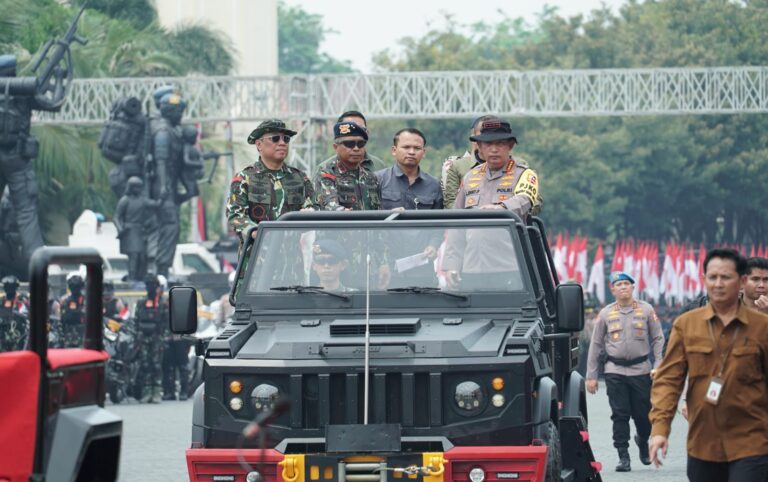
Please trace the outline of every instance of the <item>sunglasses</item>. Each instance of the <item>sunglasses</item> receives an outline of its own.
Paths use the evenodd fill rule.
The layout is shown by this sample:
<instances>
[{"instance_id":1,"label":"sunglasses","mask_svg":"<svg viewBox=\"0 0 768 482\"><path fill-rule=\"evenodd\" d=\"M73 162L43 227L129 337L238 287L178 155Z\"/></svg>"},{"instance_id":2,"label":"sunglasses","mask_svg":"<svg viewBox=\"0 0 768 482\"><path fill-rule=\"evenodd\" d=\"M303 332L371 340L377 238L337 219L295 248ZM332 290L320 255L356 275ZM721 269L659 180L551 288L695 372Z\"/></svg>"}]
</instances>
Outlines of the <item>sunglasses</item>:
<instances>
[{"instance_id":1,"label":"sunglasses","mask_svg":"<svg viewBox=\"0 0 768 482\"><path fill-rule=\"evenodd\" d=\"M341 261L337 257L329 255L319 255L314 257L314 263L318 265L322 265L326 266L335 265Z\"/></svg>"},{"instance_id":2,"label":"sunglasses","mask_svg":"<svg viewBox=\"0 0 768 482\"><path fill-rule=\"evenodd\" d=\"M347 148L349 149L353 149L356 147L361 149L366 146L367 142L366 140L356 140L358 141L351 140L348 140L344 141L339 141L335 143L338 145L342 145Z\"/></svg>"},{"instance_id":3,"label":"sunglasses","mask_svg":"<svg viewBox=\"0 0 768 482\"><path fill-rule=\"evenodd\" d=\"M281 135L277 134L275 135L262 137L261 140L265 140L267 139L276 144L282 139L284 143L289 144L291 139L291 136L285 135Z\"/></svg>"}]
</instances>

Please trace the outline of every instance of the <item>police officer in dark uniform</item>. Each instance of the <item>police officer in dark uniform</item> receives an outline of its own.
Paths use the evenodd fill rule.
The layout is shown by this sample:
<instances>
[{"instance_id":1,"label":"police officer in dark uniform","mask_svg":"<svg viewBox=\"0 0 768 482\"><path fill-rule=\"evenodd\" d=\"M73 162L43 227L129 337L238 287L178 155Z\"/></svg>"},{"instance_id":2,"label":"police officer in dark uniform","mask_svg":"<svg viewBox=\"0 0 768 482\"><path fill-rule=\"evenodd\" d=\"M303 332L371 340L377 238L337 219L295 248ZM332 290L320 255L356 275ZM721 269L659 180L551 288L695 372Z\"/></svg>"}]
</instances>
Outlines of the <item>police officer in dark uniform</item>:
<instances>
[{"instance_id":1,"label":"police officer in dark uniform","mask_svg":"<svg viewBox=\"0 0 768 482\"><path fill-rule=\"evenodd\" d=\"M28 332L28 320L29 302L27 297L18 292L19 285L19 281L16 276L10 275L2 278L2 283L4 292L0 297L0 352L19 350L23 349Z\"/></svg>"},{"instance_id":2,"label":"police officer in dark uniform","mask_svg":"<svg viewBox=\"0 0 768 482\"><path fill-rule=\"evenodd\" d=\"M618 450L619 463L616 467L616 472L627 472L631 470L630 458L628 450L630 435L629 419L633 418L637 433L634 439L639 449L641 462L646 466L651 463L648 445L651 429L649 414L651 409L650 396L652 380L656 368L661 363L664 338L660 322L652 306L646 302L634 299L633 294L635 280L626 272L614 272L609 276L611 291L616 300L601 310L595 322L588 355L586 390L596 394L598 387L597 373L601 359L605 360L605 381L612 414L614 447ZM652 352L655 360L652 365L649 356Z\"/></svg>"},{"instance_id":3,"label":"police officer in dark uniform","mask_svg":"<svg viewBox=\"0 0 768 482\"><path fill-rule=\"evenodd\" d=\"M10 197L16 213L21 240L26 258L30 257L32 252L43 244L37 212L37 184L32 162L38 153L39 145L37 140L30 132L32 110L56 111L61 107L55 103L50 104L39 99L34 94L22 96L11 95L9 86L12 78L16 77L16 57L12 55L0 55L0 193L7 184L10 189Z\"/></svg>"},{"instance_id":4,"label":"police officer in dark uniform","mask_svg":"<svg viewBox=\"0 0 768 482\"><path fill-rule=\"evenodd\" d=\"M103 291L102 295L103 301L103 312L105 317L110 318L120 318L125 305L120 299L115 296L115 287L113 281L105 281L103 284Z\"/></svg>"},{"instance_id":5,"label":"police officer in dark uniform","mask_svg":"<svg viewBox=\"0 0 768 482\"><path fill-rule=\"evenodd\" d=\"M160 116L151 118L150 125L154 171L149 173L150 198L163 201L157 212L158 225L155 263L158 275L166 276L172 263L179 237L179 205L176 198L176 194L183 158L183 144L180 124L182 116L187 104L176 92L162 95L159 100Z\"/></svg>"},{"instance_id":6,"label":"police officer in dark uniform","mask_svg":"<svg viewBox=\"0 0 768 482\"><path fill-rule=\"evenodd\" d=\"M137 302L134 317L138 333L141 350L139 373L140 379L139 385L142 389L142 396L140 400L143 403L159 403L161 399L161 364L163 356L164 339L169 322L169 313L167 300L163 295L167 282L164 277L149 272L145 279L146 297Z\"/></svg>"},{"instance_id":7,"label":"police officer in dark uniform","mask_svg":"<svg viewBox=\"0 0 768 482\"><path fill-rule=\"evenodd\" d=\"M61 312L59 333L60 333L59 343L61 348L77 348L82 347L84 334L84 305L85 299L83 294L84 282L83 277L75 273L71 273L67 278L67 285L69 290L69 294L64 296L60 301L60 308Z\"/></svg>"}]
</instances>

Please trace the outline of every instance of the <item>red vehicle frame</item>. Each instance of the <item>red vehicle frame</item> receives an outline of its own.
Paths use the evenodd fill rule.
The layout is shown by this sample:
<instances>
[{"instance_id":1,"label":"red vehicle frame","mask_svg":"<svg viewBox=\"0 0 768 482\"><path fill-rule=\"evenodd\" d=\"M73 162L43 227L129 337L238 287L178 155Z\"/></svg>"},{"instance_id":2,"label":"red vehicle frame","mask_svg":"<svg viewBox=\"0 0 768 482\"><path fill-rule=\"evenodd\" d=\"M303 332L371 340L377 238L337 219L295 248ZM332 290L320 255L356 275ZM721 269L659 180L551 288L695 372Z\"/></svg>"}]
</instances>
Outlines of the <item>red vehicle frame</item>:
<instances>
[{"instance_id":1,"label":"red vehicle frame","mask_svg":"<svg viewBox=\"0 0 768 482\"><path fill-rule=\"evenodd\" d=\"M0 353L0 381L4 394L0 400L0 482L112 481L117 479L122 425L120 418L104 410L105 390L104 374L107 355L103 350L102 329L102 261L97 251L91 248L72 248L44 247L36 250L30 261L30 336L27 350ZM64 264L84 264L87 270L86 291L87 296L84 347L75 349L49 349L47 331L49 321L48 308L48 266L53 263Z\"/></svg>"}]
</instances>

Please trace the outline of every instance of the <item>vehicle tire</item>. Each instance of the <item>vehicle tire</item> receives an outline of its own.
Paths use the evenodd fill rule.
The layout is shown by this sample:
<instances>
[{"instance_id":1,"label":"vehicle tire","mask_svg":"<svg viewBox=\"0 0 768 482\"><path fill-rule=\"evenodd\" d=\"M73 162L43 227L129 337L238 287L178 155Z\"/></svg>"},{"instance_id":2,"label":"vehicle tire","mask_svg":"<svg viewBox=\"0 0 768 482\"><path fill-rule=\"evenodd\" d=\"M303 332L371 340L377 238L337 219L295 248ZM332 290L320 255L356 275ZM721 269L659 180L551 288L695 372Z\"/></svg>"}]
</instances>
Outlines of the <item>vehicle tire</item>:
<instances>
[{"instance_id":1,"label":"vehicle tire","mask_svg":"<svg viewBox=\"0 0 768 482\"><path fill-rule=\"evenodd\" d=\"M108 392L110 401L114 404L120 404L125 397L125 391L122 385L117 385L117 384L110 387Z\"/></svg>"},{"instance_id":2,"label":"vehicle tire","mask_svg":"<svg viewBox=\"0 0 768 482\"><path fill-rule=\"evenodd\" d=\"M561 443L558 430L553 421L548 421L543 429L542 439L544 444L548 446L545 479L546 482L560 482L561 478L562 462Z\"/></svg>"}]
</instances>

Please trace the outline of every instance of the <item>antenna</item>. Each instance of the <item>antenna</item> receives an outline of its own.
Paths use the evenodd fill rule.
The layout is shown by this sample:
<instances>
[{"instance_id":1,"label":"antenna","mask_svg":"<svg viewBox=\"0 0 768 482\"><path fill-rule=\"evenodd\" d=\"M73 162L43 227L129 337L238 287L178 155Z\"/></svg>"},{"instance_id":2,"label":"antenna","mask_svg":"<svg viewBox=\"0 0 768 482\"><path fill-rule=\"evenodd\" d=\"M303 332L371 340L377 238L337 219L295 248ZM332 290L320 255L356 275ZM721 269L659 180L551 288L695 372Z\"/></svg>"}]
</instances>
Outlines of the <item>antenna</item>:
<instances>
[{"instance_id":1,"label":"antenna","mask_svg":"<svg viewBox=\"0 0 768 482\"><path fill-rule=\"evenodd\" d=\"M369 359L370 331L369 327L370 317L370 278L371 258L370 254L367 254L366 261L366 304L365 327L365 346L364 355L365 359L364 386L364 425L368 425L369 401Z\"/></svg>"}]
</instances>

